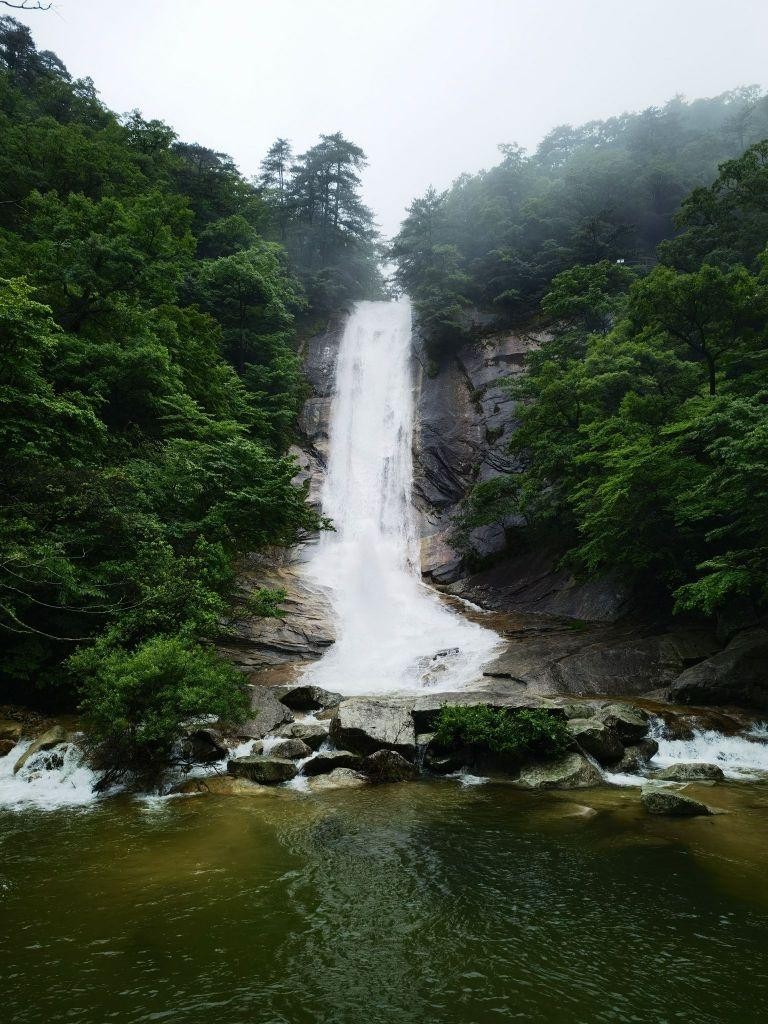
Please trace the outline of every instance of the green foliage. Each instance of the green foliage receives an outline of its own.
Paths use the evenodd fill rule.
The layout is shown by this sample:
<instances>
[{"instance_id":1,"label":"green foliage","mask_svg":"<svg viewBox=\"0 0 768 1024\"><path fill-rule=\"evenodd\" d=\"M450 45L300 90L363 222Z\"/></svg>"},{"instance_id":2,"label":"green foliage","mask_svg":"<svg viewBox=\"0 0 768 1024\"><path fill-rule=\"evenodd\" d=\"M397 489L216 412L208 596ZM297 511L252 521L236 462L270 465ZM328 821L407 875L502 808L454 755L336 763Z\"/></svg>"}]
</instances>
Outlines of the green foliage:
<instances>
[{"instance_id":1,"label":"green foliage","mask_svg":"<svg viewBox=\"0 0 768 1024\"><path fill-rule=\"evenodd\" d=\"M550 331L527 359L527 372L511 385L521 426L511 443L522 471L478 486L466 502L463 530L511 518L520 524L521 541L534 530L546 532L564 553L564 564L583 576L618 575L658 607L714 615L724 610L748 616L768 605L768 550L766 546L768 478L768 278L764 251L755 256L752 225L743 214L763 202L756 192L748 201L733 183L768 189L760 144L726 165L707 195L714 211L706 224L696 222L664 251L684 263L683 270L664 264L637 279L605 262L566 271L556 277L542 303ZM699 191L685 207L687 220L706 197ZM749 266L721 258L725 250L748 257Z\"/></svg>"},{"instance_id":2,"label":"green foliage","mask_svg":"<svg viewBox=\"0 0 768 1024\"><path fill-rule=\"evenodd\" d=\"M287 592L281 588L259 588L248 595L244 603L244 609L246 613L259 617L282 619L284 614L282 606L287 597Z\"/></svg>"},{"instance_id":3,"label":"green foliage","mask_svg":"<svg viewBox=\"0 0 768 1024\"><path fill-rule=\"evenodd\" d=\"M563 719L544 709L517 709L513 710L493 709L485 705L469 706L446 705L441 708L435 731L435 742L441 747L450 749L461 746L471 746L493 754L515 758L557 756L572 746L572 737Z\"/></svg>"},{"instance_id":4,"label":"green foliage","mask_svg":"<svg viewBox=\"0 0 768 1024\"><path fill-rule=\"evenodd\" d=\"M768 236L765 178L768 164L768 104L768 97L752 87L689 103L677 97L664 106L578 126L565 125L554 128L530 156L515 145L499 147L503 158L496 166L473 175L462 175L443 194L431 189L413 202L390 251L399 285L412 297L424 330L435 349L449 348L468 333L467 305L493 313L499 326L524 323L536 316L554 278L574 267L604 263L618 279L628 267L642 272L657 263L657 244L667 239L661 258L678 270L695 271L717 238L717 253L709 260L725 267L742 262L750 271ZM686 242L673 238L677 227L688 227ZM725 161L719 181L710 187L720 162ZM560 316L555 308L544 311L548 317ZM751 145L747 159L737 157Z\"/></svg>"},{"instance_id":5,"label":"green foliage","mask_svg":"<svg viewBox=\"0 0 768 1024\"><path fill-rule=\"evenodd\" d=\"M278 138L261 164L261 196L269 209L272 236L285 247L303 285L312 309L327 313L344 306L353 299L382 297L383 283L379 267L378 235L371 212L362 202L360 195L360 172L367 162L363 150L338 132L331 135L321 135L319 142L294 159L289 140Z\"/></svg>"},{"instance_id":6,"label":"green foliage","mask_svg":"<svg viewBox=\"0 0 768 1024\"><path fill-rule=\"evenodd\" d=\"M183 735L185 724L212 716L231 723L242 720L246 715L248 700L242 676L212 653L173 637L159 636L145 642L133 651L106 648L99 644L78 653L72 660L72 668L82 677L82 707L91 724L93 738L102 745L102 754L109 766L105 781L111 781L128 771L135 771L143 776L157 772L170 756L173 746Z\"/></svg>"},{"instance_id":7,"label":"green foliage","mask_svg":"<svg viewBox=\"0 0 768 1024\"><path fill-rule=\"evenodd\" d=\"M0 694L7 699L54 701L71 708L81 700L99 735L124 764L163 758L187 715L234 713L239 705L237 678L206 651L230 610L237 553L294 541L297 531L318 525L303 490L292 485L296 464L286 455L303 392L293 324L308 302L281 246L263 236L272 232L272 210L256 186L246 181L226 155L179 141L170 127L134 112L121 119L102 106L90 82L74 82L54 55L38 52L25 25L0 18L0 171L0 636ZM277 597L263 607L277 614Z\"/></svg>"}]
</instances>

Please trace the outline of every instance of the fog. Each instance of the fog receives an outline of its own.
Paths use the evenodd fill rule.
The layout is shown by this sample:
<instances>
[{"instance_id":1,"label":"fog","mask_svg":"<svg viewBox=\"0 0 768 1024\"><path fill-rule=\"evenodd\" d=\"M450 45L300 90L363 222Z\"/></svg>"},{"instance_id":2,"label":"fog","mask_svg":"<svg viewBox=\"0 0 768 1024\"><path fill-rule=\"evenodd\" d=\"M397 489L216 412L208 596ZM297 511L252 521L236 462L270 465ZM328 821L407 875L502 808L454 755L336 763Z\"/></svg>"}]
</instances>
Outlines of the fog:
<instances>
[{"instance_id":1,"label":"fog","mask_svg":"<svg viewBox=\"0 0 768 1024\"><path fill-rule=\"evenodd\" d=\"M262 156L276 136L290 137L298 153L312 144L320 133L340 130L364 148L370 161L364 177L365 196L386 235L395 232L409 201L429 185L444 188L462 171L474 171L497 162L497 143L517 142L530 150L550 128L660 104L679 92L689 97L713 95L743 84L764 83L768 6L763 0L648 0L621 3L614 0L269 0L58 0L50 11L23 13L0 8L32 26L38 47L56 51L75 76L91 75L106 104L119 112L134 108L172 124L182 137L230 153L246 175L257 173Z\"/></svg>"}]
</instances>

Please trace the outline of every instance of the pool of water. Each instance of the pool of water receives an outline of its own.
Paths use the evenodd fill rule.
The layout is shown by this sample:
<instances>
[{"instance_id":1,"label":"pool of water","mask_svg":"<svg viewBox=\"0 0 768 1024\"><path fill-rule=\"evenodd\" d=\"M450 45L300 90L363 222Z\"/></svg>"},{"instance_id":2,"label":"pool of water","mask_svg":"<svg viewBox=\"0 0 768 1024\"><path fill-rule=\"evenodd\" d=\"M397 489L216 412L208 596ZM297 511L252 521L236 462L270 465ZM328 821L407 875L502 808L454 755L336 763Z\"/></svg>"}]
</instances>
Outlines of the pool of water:
<instances>
[{"instance_id":1,"label":"pool of water","mask_svg":"<svg viewBox=\"0 0 768 1024\"><path fill-rule=\"evenodd\" d=\"M288 791L258 796L135 801L123 797L83 809L0 813L0 1002L4 1020L18 1024L66 1021L93 1024L165 1021L186 1024L223 1020L230 1024L417 1024L478 1024L508 1020L596 1024L607 1022L717 1024L763 1020L768 998L768 895L765 874L768 834L768 785L736 783L689 790L728 813L684 821L648 818L639 809L637 791L603 789L566 794L530 794L499 785L462 787L457 782L426 782L308 796Z\"/></svg>"}]
</instances>

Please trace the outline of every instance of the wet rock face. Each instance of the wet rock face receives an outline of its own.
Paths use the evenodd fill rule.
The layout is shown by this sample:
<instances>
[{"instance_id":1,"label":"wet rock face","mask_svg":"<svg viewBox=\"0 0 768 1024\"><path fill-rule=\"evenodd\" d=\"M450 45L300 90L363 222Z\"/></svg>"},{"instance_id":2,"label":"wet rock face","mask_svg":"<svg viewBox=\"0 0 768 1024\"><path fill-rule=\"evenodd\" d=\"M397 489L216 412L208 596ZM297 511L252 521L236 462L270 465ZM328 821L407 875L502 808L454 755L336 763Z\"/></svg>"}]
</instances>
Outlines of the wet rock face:
<instances>
[{"instance_id":1,"label":"wet rock face","mask_svg":"<svg viewBox=\"0 0 768 1024\"><path fill-rule=\"evenodd\" d=\"M510 436L518 426L514 415L515 405L503 382L522 371L524 355L535 343L535 339L509 332L489 339L469 343L435 369L431 364L423 340L415 332L414 341L417 393L414 496L422 515L422 569L435 581L448 582L461 574L461 558L451 544L450 536L456 508L471 486L512 470L516 467L507 450ZM504 523L493 527L479 529L471 538L472 547L481 557L499 552L505 547Z\"/></svg>"},{"instance_id":2,"label":"wet rock face","mask_svg":"<svg viewBox=\"0 0 768 1024\"><path fill-rule=\"evenodd\" d=\"M736 704L768 712L768 630L760 627L739 633L722 651L682 672L672 684L669 695L671 701L689 704Z\"/></svg>"},{"instance_id":3,"label":"wet rock face","mask_svg":"<svg viewBox=\"0 0 768 1024\"><path fill-rule=\"evenodd\" d=\"M245 672L294 663L307 663L322 656L335 639L332 610L328 596L324 589L305 578L301 567L302 549L300 545L295 549L276 549L247 555L240 560L237 567L236 614L222 625L222 635L216 644L219 651L234 665ZM285 591L280 618L258 616L250 613L246 602L249 596L262 588Z\"/></svg>"},{"instance_id":4,"label":"wet rock face","mask_svg":"<svg viewBox=\"0 0 768 1024\"><path fill-rule=\"evenodd\" d=\"M669 789L650 786L643 786L641 793L641 802L648 814L677 817L686 817L710 815L711 811L706 805L696 800Z\"/></svg>"}]
</instances>

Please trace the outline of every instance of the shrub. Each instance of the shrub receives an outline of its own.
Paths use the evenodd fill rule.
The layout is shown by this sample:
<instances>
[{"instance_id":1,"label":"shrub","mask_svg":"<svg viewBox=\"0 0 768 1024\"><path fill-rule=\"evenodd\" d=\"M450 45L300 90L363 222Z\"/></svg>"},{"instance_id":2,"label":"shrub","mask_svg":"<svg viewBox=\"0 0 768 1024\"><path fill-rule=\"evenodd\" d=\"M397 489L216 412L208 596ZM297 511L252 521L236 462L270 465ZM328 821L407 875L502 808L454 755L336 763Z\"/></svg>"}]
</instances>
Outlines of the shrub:
<instances>
[{"instance_id":1,"label":"shrub","mask_svg":"<svg viewBox=\"0 0 768 1024\"><path fill-rule=\"evenodd\" d=\"M513 710L493 709L485 705L471 706L445 706L441 708L434 739L438 745L449 748L463 745L477 747L494 754L520 758L527 756L555 756L564 752L572 743L572 737L564 721L545 709L519 709Z\"/></svg>"},{"instance_id":2,"label":"shrub","mask_svg":"<svg viewBox=\"0 0 768 1024\"><path fill-rule=\"evenodd\" d=\"M81 706L103 758L110 767L106 780L111 781L130 771L144 777L155 775L167 761L173 746L183 734L186 721L212 716L229 721L241 720L247 711L247 695L241 674L207 650L177 636L158 636L143 643L133 651L96 645L77 653L70 661L73 671L81 674Z\"/></svg>"},{"instance_id":3,"label":"shrub","mask_svg":"<svg viewBox=\"0 0 768 1024\"><path fill-rule=\"evenodd\" d=\"M272 589L268 588L260 588L251 593L244 602L245 609L249 614L266 618L283 618L285 614L281 606L286 600L287 592L281 588Z\"/></svg>"}]
</instances>

